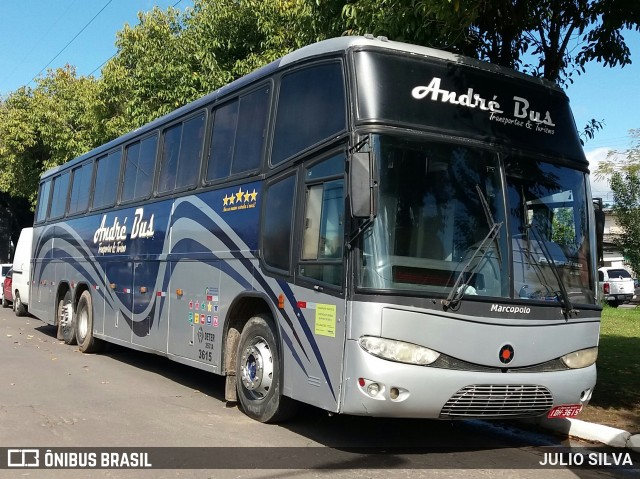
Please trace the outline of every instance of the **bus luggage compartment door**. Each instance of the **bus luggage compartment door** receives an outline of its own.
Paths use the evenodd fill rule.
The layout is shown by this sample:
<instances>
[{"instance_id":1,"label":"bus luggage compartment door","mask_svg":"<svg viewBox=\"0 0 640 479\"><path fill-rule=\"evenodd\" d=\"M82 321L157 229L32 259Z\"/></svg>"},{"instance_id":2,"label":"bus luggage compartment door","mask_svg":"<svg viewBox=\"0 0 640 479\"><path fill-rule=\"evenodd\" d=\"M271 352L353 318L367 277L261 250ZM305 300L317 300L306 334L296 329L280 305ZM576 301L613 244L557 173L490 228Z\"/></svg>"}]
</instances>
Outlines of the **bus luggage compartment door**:
<instances>
[{"instance_id":1,"label":"bus luggage compartment door","mask_svg":"<svg viewBox=\"0 0 640 479\"><path fill-rule=\"evenodd\" d=\"M168 306L166 292L163 296L161 279L165 277L164 269L171 266L170 262L150 261L140 261L133 264L132 312L132 343L148 347L161 352L167 352L168 315L166 310ZM159 290L160 295L156 294Z\"/></svg>"},{"instance_id":2,"label":"bus luggage compartment door","mask_svg":"<svg viewBox=\"0 0 640 479\"><path fill-rule=\"evenodd\" d=\"M223 325L219 319L220 309L220 261L192 260L171 262L171 278L169 282L169 290L171 294L168 310L169 314L168 353L193 360L211 367L216 371L220 363L221 346Z\"/></svg>"},{"instance_id":3,"label":"bus luggage compartment door","mask_svg":"<svg viewBox=\"0 0 640 479\"><path fill-rule=\"evenodd\" d=\"M106 300L105 309L104 334L109 337L130 342L132 333L130 323L132 307L133 263L129 261L114 261L105 263L105 283L107 290L111 292L107 296L110 300Z\"/></svg>"}]
</instances>

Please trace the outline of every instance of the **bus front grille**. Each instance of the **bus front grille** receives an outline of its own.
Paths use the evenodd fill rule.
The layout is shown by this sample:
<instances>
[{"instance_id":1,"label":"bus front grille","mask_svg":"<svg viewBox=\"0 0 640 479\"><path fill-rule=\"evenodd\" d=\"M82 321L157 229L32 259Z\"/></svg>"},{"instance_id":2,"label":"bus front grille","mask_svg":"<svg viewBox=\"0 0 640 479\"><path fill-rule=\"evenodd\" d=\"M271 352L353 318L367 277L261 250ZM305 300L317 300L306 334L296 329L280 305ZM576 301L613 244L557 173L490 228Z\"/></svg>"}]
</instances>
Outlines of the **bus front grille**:
<instances>
[{"instance_id":1,"label":"bus front grille","mask_svg":"<svg viewBox=\"0 0 640 479\"><path fill-rule=\"evenodd\" d=\"M452 419L461 418L508 418L534 416L540 415L551 409L553 402L552 394L547 388L537 385L471 385L461 389L449 399L441 410L440 417Z\"/></svg>"}]
</instances>

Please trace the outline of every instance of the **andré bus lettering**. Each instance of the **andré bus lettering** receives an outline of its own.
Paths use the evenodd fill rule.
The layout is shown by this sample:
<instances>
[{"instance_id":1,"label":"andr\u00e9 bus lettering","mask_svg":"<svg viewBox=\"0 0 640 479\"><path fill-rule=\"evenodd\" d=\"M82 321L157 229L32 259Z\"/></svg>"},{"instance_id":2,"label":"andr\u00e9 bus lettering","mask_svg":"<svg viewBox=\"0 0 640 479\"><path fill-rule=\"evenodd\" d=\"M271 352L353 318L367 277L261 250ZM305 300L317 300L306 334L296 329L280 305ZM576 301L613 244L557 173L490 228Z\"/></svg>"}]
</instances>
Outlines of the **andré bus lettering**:
<instances>
[{"instance_id":1,"label":"andr\u00e9 bus lettering","mask_svg":"<svg viewBox=\"0 0 640 479\"><path fill-rule=\"evenodd\" d=\"M427 86L417 86L412 89L412 97L419 100L426 99L436 102L447 103L464 107L489 112L489 120L502 124L513 126L551 135L555 134L555 125L549 111L538 111L532 108L528 99L518 96L512 96L513 108L511 116L505 114L496 94L490 99L484 97L470 88L463 92L450 91L441 87L442 79L434 76Z\"/></svg>"},{"instance_id":2,"label":"andr\u00e9 bus lettering","mask_svg":"<svg viewBox=\"0 0 640 479\"><path fill-rule=\"evenodd\" d=\"M112 221L108 223L106 213L102 218L99 228L95 231L93 240L94 244L98 244L98 254L126 253L126 245L125 241L129 238L127 222L128 218L126 217L121 221L118 216L114 217ZM130 239L147 238L153 237L154 233L154 215L152 214L149 218L145 218L144 213L144 208L139 208L134 211L133 223L131 231Z\"/></svg>"}]
</instances>

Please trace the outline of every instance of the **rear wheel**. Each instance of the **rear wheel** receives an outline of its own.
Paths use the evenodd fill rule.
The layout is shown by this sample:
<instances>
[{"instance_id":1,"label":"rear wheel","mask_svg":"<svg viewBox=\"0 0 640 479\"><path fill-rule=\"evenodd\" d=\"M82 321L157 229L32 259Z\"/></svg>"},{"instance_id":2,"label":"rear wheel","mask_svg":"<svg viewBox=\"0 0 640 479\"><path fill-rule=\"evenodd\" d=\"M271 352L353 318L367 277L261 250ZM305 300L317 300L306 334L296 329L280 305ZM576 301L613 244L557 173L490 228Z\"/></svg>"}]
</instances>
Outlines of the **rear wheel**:
<instances>
[{"instance_id":1,"label":"rear wheel","mask_svg":"<svg viewBox=\"0 0 640 479\"><path fill-rule=\"evenodd\" d=\"M94 353L99 351L104 343L101 340L93 336L93 321L92 300L89 291L84 291L79 300L75 317L75 324L76 336L79 348L83 353Z\"/></svg>"},{"instance_id":2,"label":"rear wheel","mask_svg":"<svg viewBox=\"0 0 640 479\"><path fill-rule=\"evenodd\" d=\"M27 310L26 306L22 303L19 292L17 290L15 293L13 307L14 305L14 311L17 316L24 316L27 314Z\"/></svg>"},{"instance_id":3,"label":"rear wheel","mask_svg":"<svg viewBox=\"0 0 640 479\"><path fill-rule=\"evenodd\" d=\"M250 319L243 329L240 337L236 362L238 399L242 409L248 416L261 422L276 422L285 420L294 415L297 409L297 403L293 400L282 395L282 364L280 359L272 323L266 316L259 315Z\"/></svg>"},{"instance_id":4,"label":"rear wheel","mask_svg":"<svg viewBox=\"0 0 640 479\"><path fill-rule=\"evenodd\" d=\"M71 345L76 344L76 336L75 332L73 308L71 302L71 291L66 291L63 297L59 301L57 311L58 333L58 337L63 340L66 344Z\"/></svg>"},{"instance_id":5,"label":"rear wheel","mask_svg":"<svg viewBox=\"0 0 640 479\"><path fill-rule=\"evenodd\" d=\"M8 308L9 306L9 302L5 297L3 294L2 301L2 307L4 308Z\"/></svg>"},{"instance_id":6,"label":"rear wheel","mask_svg":"<svg viewBox=\"0 0 640 479\"><path fill-rule=\"evenodd\" d=\"M618 307L620 303L616 301L608 301L609 306L614 307L612 308L616 308Z\"/></svg>"}]
</instances>

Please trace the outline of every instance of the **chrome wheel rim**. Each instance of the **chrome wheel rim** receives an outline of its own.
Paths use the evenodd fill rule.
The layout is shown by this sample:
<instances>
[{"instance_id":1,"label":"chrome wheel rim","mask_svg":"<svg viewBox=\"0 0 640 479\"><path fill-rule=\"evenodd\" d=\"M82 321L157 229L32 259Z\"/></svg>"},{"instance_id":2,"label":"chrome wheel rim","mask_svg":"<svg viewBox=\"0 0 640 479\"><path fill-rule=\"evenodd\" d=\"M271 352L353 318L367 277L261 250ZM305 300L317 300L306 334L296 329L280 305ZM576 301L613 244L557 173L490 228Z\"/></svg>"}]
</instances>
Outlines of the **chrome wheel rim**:
<instances>
[{"instance_id":1,"label":"chrome wheel rim","mask_svg":"<svg viewBox=\"0 0 640 479\"><path fill-rule=\"evenodd\" d=\"M78 334L80 342L82 342L86 336L88 331L88 313L86 308L83 308L79 313L76 318L78 329Z\"/></svg>"},{"instance_id":2,"label":"chrome wheel rim","mask_svg":"<svg viewBox=\"0 0 640 479\"><path fill-rule=\"evenodd\" d=\"M271 350L266 340L261 337L256 337L244 350L241 357L241 380L245 389L250 392L254 399L263 399L267 394L271 387L273 379L273 358Z\"/></svg>"}]
</instances>

